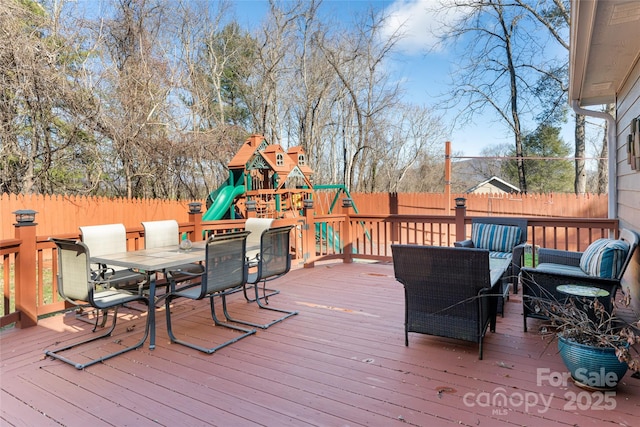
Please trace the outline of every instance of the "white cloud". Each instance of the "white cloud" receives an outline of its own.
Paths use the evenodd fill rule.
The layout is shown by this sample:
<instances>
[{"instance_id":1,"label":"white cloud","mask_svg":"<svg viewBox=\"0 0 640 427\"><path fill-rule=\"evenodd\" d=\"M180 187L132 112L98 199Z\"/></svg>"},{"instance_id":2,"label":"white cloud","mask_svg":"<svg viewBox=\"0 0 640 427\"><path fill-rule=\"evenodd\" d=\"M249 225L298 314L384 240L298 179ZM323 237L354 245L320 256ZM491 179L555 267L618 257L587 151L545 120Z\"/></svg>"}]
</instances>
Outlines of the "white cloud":
<instances>
[{"instance_id":1,"label":"white cloud","mask_svg":"<svg viewBox=\"0 0 640 427\"><path fill-rule=\"evenodd\" d=\"M384 33L388 36L399 30L404 36L397 46L404 54L409 55L423 54L430 51L442 49L436 35L441 33L443 19L450 21L456 19L461 11L453 10L448 10L446 14L435 12L448 0L397 0L385 9L390 16Z\"/></svg>"}]
</instances>

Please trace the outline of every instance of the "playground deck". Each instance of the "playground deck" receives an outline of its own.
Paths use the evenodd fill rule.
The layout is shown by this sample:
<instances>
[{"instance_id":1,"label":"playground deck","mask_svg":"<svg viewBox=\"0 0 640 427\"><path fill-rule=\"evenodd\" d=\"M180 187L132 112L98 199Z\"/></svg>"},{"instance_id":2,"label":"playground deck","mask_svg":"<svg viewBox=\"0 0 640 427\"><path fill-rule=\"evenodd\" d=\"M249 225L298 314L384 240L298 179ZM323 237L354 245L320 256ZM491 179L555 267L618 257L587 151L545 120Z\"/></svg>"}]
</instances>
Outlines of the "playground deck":
<instances>
[{"instance_id":1,"label":"playground deck","mask_svg":"<svg viewBox=\"0 0 640 427\"><path fill-rule=\"evenodd\" d=\"M485 339L484 360L477 360L477 344L411 333L409 348L404 345L403 287L395 281L391 263L318 264L314 269L297 269L271 284L283 292L269 300L273 306L300 310L300 314L210 355L169 343L159 310L158 347L152 352L146 346L80 372L61 362L43 358L43 350L72 335L89 335L91 326L66 314L42 319L35 328L1 330L1 425L137 425L234 425L296 426L307 425L405 425L435 426L458 425L476 426L551 425L577 426L611 424L626 426L640 425L640 381L627 374L618 390L610 396L583 391L571 383L556 383L549 375L565 370L554 344L547 346L535 332L523 333L520 296L512 296L506 306L504 318L498 318L497 331ZM212 326L206 301L175 304L175 319L194 335L213 340L234 332ZM255 305L246 303L240 293L230 297L230 312L258 320ZM133 334L139 333L144 321L137 312L124 313L133 320L119 322L119 331L136 324ZM530 331L535 331L535 320L530 320Z\"/></svg>"}]
</instances>

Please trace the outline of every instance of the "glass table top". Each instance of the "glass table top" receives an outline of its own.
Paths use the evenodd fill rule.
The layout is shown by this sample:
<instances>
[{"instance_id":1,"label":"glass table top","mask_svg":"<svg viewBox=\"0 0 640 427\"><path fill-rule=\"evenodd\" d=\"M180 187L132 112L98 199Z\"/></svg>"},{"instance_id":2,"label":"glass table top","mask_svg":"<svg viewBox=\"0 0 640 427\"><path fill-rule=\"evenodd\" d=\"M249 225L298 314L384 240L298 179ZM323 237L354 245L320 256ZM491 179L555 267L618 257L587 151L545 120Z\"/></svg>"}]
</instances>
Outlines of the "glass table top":
<instances>
[{"instance_id":1,"label":"glass table top","mask_svg":"<svg viewBox=\"0 0 640 427\"><path fill-rule=\"evenodd\" d=\"M569 284L557 286L556 291L569 295L575 296L592 297L592 298L609 296L609 292L603 289L595 287Z\"/></svg>"}]
</instances>

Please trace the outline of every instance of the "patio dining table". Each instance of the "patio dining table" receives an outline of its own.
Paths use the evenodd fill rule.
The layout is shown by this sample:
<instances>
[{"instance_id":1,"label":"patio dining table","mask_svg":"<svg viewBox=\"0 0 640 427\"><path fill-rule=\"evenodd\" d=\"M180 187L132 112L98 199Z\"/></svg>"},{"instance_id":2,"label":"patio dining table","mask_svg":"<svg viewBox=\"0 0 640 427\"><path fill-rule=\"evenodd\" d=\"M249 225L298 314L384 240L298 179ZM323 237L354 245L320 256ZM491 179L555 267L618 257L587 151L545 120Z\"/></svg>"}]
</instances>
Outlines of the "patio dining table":
<instances>
[{"instance_id":1,"label":"patio dining table","mask_svg":"<svg viewBox=\"0 0 640 427\"><path fill-rule=\"evenodd\" d=\"M156 289L157 285L156 274L168 271L183 264L196 263L204 260L206 256L206 241L200 242L194 242L189 250L180 249L179 245L122 252L91 257L91 262L113 266L124 267L137 270L141 272L146 273L149 285L149 299L150 303L154 304L154 309L149 311L149 337L149 350L155 349L155 304L159 298L156 295ZM247 250L257 248L247 247Z\"/></svg>"},{"instance_id":2,"label":"patio dining table","mask_svg":"<svg viewBox=\"0 0 640 427\"><path fill-rule=\"evenodd\" d=\"M149 302L154 305L154 309L149 310L149 317L150 338L149 347L152 351L155 347L155 310L157 277L155 273L165 272L183 264L200 262L205 259L205 250L206 242L195 242L190 250L181 250L178 245L172 246L138 250L102 255L90 258L92 262L103 264L110 266L117 266L129 268L137 270L146 274L149 285Z\"/></svg>"}]
</instances>

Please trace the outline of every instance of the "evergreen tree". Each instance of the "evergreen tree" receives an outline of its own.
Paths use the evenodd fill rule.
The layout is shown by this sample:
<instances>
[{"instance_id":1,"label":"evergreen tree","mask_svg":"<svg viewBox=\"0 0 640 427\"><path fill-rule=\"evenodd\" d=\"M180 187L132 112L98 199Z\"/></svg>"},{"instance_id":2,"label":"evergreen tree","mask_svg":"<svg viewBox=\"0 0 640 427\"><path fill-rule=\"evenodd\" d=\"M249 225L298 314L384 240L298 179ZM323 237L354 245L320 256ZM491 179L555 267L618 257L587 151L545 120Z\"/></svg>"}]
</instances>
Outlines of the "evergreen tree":
<instances>
[{"instance_id":1,"label":"evergreen tree","mask_svg":"<svg viewBox=\"0 0 640 427\"><path fill-rule=\"evenodd\" d=\"M572 192L574 173L571 160L565 159L571 152L571 147L559 136L561 128L542 123L534 132L525 135L523 139L523 148L525 168L527 175L528 191L540 193L563 192ZM504 175L510 180L517 183L517 166L514 160L510 160L504 163Z\"/></svg>"}]
</instances>

